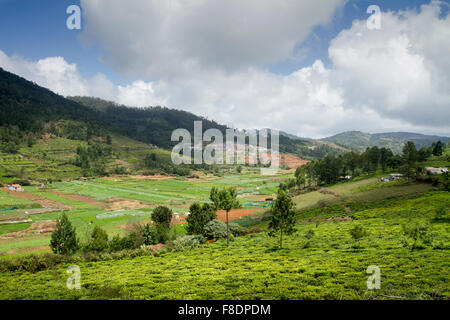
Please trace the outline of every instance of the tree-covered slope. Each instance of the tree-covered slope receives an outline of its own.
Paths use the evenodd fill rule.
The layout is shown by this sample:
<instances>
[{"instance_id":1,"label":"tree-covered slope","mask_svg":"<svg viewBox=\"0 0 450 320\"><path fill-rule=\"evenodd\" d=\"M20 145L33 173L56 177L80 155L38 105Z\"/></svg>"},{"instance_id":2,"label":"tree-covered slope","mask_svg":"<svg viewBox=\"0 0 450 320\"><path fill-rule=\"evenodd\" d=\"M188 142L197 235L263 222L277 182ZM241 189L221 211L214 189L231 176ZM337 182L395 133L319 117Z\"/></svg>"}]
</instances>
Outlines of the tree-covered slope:
<instances>
[{"instance_id":1,"label":"tree-covered slope","mask_svg":"<svg viewBox=\"0 0 450 320\"><path fill-rule=\"evenodd\" d=\"M401 132L379 133L373 134L357 131L348 131L326 138L322 139L322 141L326 141L334 143L356 151L362 152L368 147L376 146L390 148L395 153L400 153L404 144L408 141L413 141L417 148L427 147L432 145L433 142L440 141L447 143L450 141L449 137L426 135L415 133Z\"/></svg>"}]
</instances>

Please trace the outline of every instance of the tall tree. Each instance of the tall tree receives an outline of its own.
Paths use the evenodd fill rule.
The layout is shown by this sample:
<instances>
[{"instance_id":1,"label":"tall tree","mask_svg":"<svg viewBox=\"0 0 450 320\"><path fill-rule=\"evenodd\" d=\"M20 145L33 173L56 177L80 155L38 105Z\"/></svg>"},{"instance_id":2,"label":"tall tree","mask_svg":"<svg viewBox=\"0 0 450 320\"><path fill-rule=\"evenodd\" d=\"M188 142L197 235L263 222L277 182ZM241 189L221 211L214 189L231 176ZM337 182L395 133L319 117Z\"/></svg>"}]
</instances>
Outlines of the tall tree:
<instances>
[{"instance_id":1,"label":"tall tree","mask_svg":"<svg viewBox=\"0 0 450 320\"><path fill-rule=\"evenodd\" d=\"M237 199L237 193L236 189L232 188L225 189L219 190L215 187L213 187L210 192L210 199L214 204L215 210L226 210L227 239L227 246L229 246L229 211L232 209L240 208L241 205Z\"/></svg>"},{"instance_id":2,"label":"tall tree","mask_svg":"<svg viewBox=\"0 0 450 320\"><path fill-rule=\"evenodd\" d=\"M53 252L57 254L69 254L73 253L78 250L79 246L78 240L76 236L76 229L72 225L70 221L65 213L63 213L60 219L57 220L56 228L51 237L50 245Z\"/></svg>"},{"instance_id":3,"label":"tall tree","mask_svg":"<svg viewBox=\"0 0 450 320\"><path fill-rule=\"evenodd\" d=\"M416 148L414 142L410 141L408 141L404 147L403 150L402 158L404 162L403 170L402 170L406 175L409 181L414 171L416 167L416 163L418 159L418 153Z\"/></svg>"},{"instance_id":4,"label":"tall tree","mask_svg":"<svg viewBox=\"0 0 450 320\"><path fill-rule=\"evenodd\" d=\"M375 172L377 171L380 158L380 151L378 147L376 146L371 147L373 148L368 148L366 152L367 152L367 155L369 163L369 167L371 172Z\"/></svg>"},{"instance_id":5,"label":"tall tree","mask_svg":"<svg viewBox=\"0 0 450 320\"><path fill-rule=\"evenodd\" d=\"M379 161L383 172L385 172L387 168L388 164L388 161L393 155L392 151L388 148L383 147L383 148L380 149L380 154Z\"/></svg>"},{"instance_id":6,"label":"tall tree","mask_svg":"<svg viewBox=\"0 0 450 320\"><path fill-rule=\"evenodd\" d=\"M344 163L347 169L350 170L351 173L354 178L355 174L355 171L358 165L359 159L359 155L352 151L350 152L349 152L344 155Z\"/></svg>"},{"instance_id":7,"label":"tall tree","mask_svg":"<svg viewBox=\"0 0 450 320\"><path fill-rule=\"evenodd\" d=\"M305 165L304 165L296 168L295 174L296 180L296 185L299 187L303 185L304 188L306 185L306 172Z\"/></svg>"},{"instance_id":8,"label":"tall tree","mask_svg":"<svg viewBox=\"0 0 450 320\"><path fill-rule=\"evenodd\" d=\"M279 190L277 198L273 203L271 209L271 213L269 227L270 230L269 235L271 236L275 236L277 232L280 232L280 249L282 249L283 241L283 234L292 234L295 230L295 206L290 196L286 192Z\"/></svg>"},{"instance_id":9,"label":"tall tree","mask_svg":"<svg viewBox=\"0 0 450 320\"><path fill-rule=\"evenodd\" d=\"M445 145L440 141L435 142L437 143L433 143L432 148L433 146L432 154L435 156L440 156L444 153L443 152Z\"/></svg>"}]
</instances>

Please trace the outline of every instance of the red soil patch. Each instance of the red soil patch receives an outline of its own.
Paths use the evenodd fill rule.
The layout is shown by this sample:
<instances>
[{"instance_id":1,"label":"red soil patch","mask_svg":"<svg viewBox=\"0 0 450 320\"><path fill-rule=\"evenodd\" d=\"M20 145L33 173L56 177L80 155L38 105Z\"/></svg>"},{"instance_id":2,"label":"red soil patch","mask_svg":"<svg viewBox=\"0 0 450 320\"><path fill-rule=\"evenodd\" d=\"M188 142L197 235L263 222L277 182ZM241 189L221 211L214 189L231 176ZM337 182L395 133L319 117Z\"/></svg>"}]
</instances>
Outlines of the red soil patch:
<instances>
[{"instance_id":1,"label":"red soil patch","mask_svg":"<svg viewBox=\"0 0 450 320\"><path fill-rule=\"evenodd\" d=\"M298 167L306 164L310 162L309 161L301 159L301 158L291 155L287 154L281 154L281 159L280 164L281 166L285 166L291 169L295 169Z\"/></svg>"},{"instance_id":2,"label":"red soil patch","mask_svg":"<svg viewBox=\"0 0 450 320\"><path fill-rule=\"evenodd\" d=\"M23 191L25 192L20 192L12 191L7 188L2 188L1 190L6 192L12 195L13 196L27 200L38 203L43 207L46 208L56 208L64 210L69 210L73 209L72 207L67 205L63 204L47 199L43 198L39 198L39 197L33 194Z\"/></svg>"},{"instance_id":3,"label":"red soil patch","mask_svg":"<svg viewBox=\"0 0 450 320\"><path fill-rule=\"evenodd\" d=\"M241 209L233 209L229 212L228 217L229 217L229 221L232 221L240 218L240 217L249 215L262 209L249 209L243 208ZM222 221L226 223L226 211L224 210L220 210L218 211L217 212L217 218Z\"/></svg>"},{"instance_id":4,"label":"red soil patch","mask_svg":"<svg viewBox=\"0 0 450 320\"><path fill-rule=\"evenodd\" d=\"M55 190L51 190L47 189L46 191L57 195L70 200L75 200L98 207L102 208L106 208L108 206L106 203L99 201L93 199L87 196L69 194L65 194Z\"/></svg>"},{"instance_id":5,"label":"red soil patch","mask_svg":"<svg viewBox=\"0 0 450 320\"><path fill-rule=\"evenodd\" d=\"M293 171L298 167L306 164L310 162L306 160L304 160L296 156L287 154L280 154L279 165L282 166L288 167L289 169ZM262 160L264 163L271 160L271 153L268 153L263 155L263 160ZM248 156L247 159L248 161Z\"/></svg>"}]
</instances>

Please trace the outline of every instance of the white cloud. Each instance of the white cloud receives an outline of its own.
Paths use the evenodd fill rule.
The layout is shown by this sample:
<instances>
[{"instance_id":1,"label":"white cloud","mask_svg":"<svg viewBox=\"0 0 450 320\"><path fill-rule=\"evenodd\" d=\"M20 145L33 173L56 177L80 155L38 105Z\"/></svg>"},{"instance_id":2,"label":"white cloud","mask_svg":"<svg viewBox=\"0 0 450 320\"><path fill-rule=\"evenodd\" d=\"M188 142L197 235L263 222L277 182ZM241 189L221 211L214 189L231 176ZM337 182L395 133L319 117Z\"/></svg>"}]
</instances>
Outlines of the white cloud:
<instances>
[{"instance_id":1,"label":"white cloud","mask_svg":"<svg viewBox=\"0 0 450 320\"><path fill-rule=\"evenodd\" d=\"M286 75L278 75L261 68L258 64L290 57L292 49L271 48L285 42L291 46L296 44L290 31L284 31L281 17L273 22L279 30L280 39L264 32L267 21L265 11L252 13L249 18L262 32L248 31L256 42L241 43L242 39L227 35L227 29L232 23L217 16L218 1L213 1L209 4L202 0L179 0L159 2L148 1L142 2L121 18L120 6L110 5L105 9L100 0L83 3L88 20L86 27L88 33L97 35L106 53L106 62L127 74L141 73L144 80L148 75L157 77L152 81L136 80L125 86L114 86L102 73L90 79L83 79L74 64L70 64L60 57L43 59L35 62L16 57L9 57L0 51L0 66L25 77L64 95L91 95L113 100L122 104L138 106L163 105L173 108L184 109L220 122L242 128L255 128L272 127L304 136L320 137L347 130L361 130L371 132L394 131L411 131L450 135L450 41L450 15L439 19L439 4L435 2L416 11L382 13L382 30L367 30L365 21L355 21L350 29L342 31L330 44L329 53L332 66L327 69L319 59L312 65ZM200 18L207 10L211 19L218 19L218 26L204 32L199 27L208 25ZM290 20L291 15L277 2L271 10L285 16L286 24L301 29ZM205 47L227 43L238 50L231 55L227 52ZM252 51L254 44L257 49L264 39L268 45L267 52ZM102 9L104 16L92 23L93 13ZM181 2L189 7L186 12L179 13ZM195 35L188 40L179 38L194 31ZM246 0L247 12L254 2ZM148 21L141 21L141 14L146 14ZM121 26L125 30L117 30L111 23ZM307 23L304 30L308 30L313 23ZM182 19L187 19L194 24L188 28L188 22ZM292 11L293 2L286 2ZM327 12L321 21L330 18ZM243 28L238 19L236 25Z\"/></svg>"},{"instance_id":2,"label":"white cloud","mask_svg":"<svg viewBox=\"0 0 450 320\"><path fill-rule=\"evenodd\" d=\"M83 40L99 43L104 55L102 59L124 74L141 78L173 78L206 70L211 71L216 69L231 72L275 62L292 56L295 46L304 40L314 26L328 23L337 9L342 7L346 0L324 0L320 1L298 0L233 0L229 1L217 0L136 0L132 1L112 0L81 0L85 22Z\"/></svg>"},{"instance_id":3,"label":"white cloud","mask_svg":"<svg viewBox=\"0 0 450 320\"><path fill-rule=\"evenodd\" d=\"M89 79L84 79L78 71L76 64L70 64L62 57L50 57L36 61L31 61L19 56L7 56L4 52L0 50L0 66L6 70L19 75L44 87L48 88L56 93L68 96L80 95L93 96L100 96L109 99L115 99L115 87L104 75L100 73Z\"/></svg>"},{"instance_id":4,"label":"white cloud","mask_svg":"<svg viewBox=\"0 0 450 320\"><path fill-rule=\"evenodd\" d=\"M364 21L355 21L351 29L341 32L332 42L329 49L329 54L334 66L333 77L336 85L342 86L347 107L371 108L383 117L402 120L414 125L440 126L445 129L450 118L450 80L449 76L450 66L450 16L439 20L439 6L435 4L424 6L419 14L408 11L396 14L389 12L382 15L382 29L375 32L367 29Z\"/></svg>"}]
</instances>

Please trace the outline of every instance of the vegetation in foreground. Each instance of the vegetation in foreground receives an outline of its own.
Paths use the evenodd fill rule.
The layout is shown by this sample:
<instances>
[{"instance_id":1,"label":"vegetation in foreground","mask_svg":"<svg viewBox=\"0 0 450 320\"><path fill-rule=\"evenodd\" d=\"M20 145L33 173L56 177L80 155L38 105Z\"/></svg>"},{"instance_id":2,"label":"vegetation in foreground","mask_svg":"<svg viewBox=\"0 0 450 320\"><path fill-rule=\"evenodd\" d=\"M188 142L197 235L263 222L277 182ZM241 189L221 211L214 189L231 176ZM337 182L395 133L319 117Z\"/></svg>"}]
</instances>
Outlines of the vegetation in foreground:
<instances>
[{"instance_id":1,"label":"vegetation in foreground","mask_svg":"<svg viewBox=\"0 0 450 320\"><path fill-rule=\"evenodd\" d=\"M76 262L82 273L81 290L68 290L66 286L66 267L74 262L69 262L36 272L2 272L0 279L0 295L5 299L230 299L447 299L450 295L448 284L449 273L448 256L450 245L448 222L443 216L448 216L450 201L447 191L430 191L409 201L401 198L363 203L349 204L350 212L337 205L297 212L296 234L284 238L283 250L278 248L278 241L262 232L234 238L228 249L224 240L194 248L179 248L169 252L168 248L161 249L156 253L135 257L123 255L116 261L110 255L99 258L106 261ZM368 265L377 265L381 270L381 290L367 290L366 281L368 276L366 272ZM264 221L258 228L266 228L270 221Z\"/></svg>"}]
</instances>

